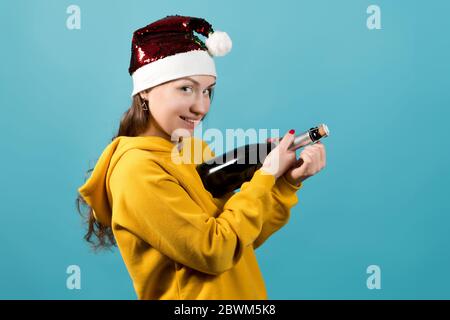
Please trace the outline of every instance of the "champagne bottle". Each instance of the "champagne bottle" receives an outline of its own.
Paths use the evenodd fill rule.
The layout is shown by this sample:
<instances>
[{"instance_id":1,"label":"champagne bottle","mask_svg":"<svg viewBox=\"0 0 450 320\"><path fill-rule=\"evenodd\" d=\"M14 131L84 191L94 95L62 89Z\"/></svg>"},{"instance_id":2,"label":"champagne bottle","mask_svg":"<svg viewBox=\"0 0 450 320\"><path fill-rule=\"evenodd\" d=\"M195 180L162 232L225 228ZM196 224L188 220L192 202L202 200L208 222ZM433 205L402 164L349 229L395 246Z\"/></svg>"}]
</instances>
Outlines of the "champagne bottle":
<instances>
[{"instance_id":1,"label":"champagne bottle","mask_svg":"<svg viewBox=\"0 0 450 320\"><path fill-rule=\"evenodd\" d=\"M216 198L221 197L227 193L239 188L245 182L251 180L253 173L261 167L266 157L279 143L280 139L278 141L261 143L249 144L235 149L207 161L197 166L196 168L205 188ZM325 137L329 136L329 132L328 128L324 123L295 136L294 140L289 148L294 151L300 148L316 142Z\"/></svg>"}]
</instances>

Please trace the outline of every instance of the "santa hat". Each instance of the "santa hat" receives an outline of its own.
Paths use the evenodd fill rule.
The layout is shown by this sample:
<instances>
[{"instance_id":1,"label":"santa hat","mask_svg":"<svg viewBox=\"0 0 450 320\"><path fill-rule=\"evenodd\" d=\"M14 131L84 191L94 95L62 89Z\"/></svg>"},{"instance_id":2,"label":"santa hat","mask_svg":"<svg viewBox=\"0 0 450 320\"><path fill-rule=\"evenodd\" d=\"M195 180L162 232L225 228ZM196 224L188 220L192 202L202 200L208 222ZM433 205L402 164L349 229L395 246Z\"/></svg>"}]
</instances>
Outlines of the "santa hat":
<instances>
[{"instance_id":1,"label":"santa hat","mask_svg":"<svg viewBox=\"0 0 450 320\"><path fill-rule=\"evenodd\" d=\"M212 56L224 56L231 50L232 44L230 37L224 32L214 31L211 25L205 19L175 15L163 18L135 31L133 35L129 71L133 81L133 89L132 96L144 90L168 81L183 77L195 75L209 75L216 76L215 64ZM194 31L206 37L205 43L193 34Z\"/></svg>"}]
</instances>

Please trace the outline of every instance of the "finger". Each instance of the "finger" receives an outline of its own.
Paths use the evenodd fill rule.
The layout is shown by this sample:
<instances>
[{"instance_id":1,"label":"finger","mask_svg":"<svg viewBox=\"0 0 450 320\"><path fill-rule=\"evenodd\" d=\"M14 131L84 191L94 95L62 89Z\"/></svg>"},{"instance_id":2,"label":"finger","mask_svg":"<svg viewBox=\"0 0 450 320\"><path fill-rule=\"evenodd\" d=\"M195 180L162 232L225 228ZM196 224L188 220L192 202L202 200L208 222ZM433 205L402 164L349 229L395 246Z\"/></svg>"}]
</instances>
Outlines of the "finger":
<instances>
[{"instance_id":1,"label":"finger","mask_svg":"<svg viewBox=\"0 0 450 320\"><path fill-rule=\"evenodd\" d=\"M317 172L321 170L322 164L322 159L321 150L320 152L321 147L317 148L316 147L315 154L315 159L316 157L315 166L315 172Z\"/></svg>"},{"instance_id":2,"label":"finger","mask_svg":"<svg viewBox=\"0 0 450 320\"><path fill-rule=\"evenodd\" d=\"M292 143L295 137L295 130L291 129L293 130L291 130L285 134L281 141L279 145L281 148L285 149L285 150L289 148L289 147Z\"/></svg>"},{"instance_id":3,"label":"finger","mask_svg":"<svg viewBox=\"0 0 450 320\"><path fill-rule=\"evenodd\" d=\"M310 173L310 169L306 164L301 166L293 168L291 172L291 176L297 178L301 176L309 176L313 175ZM306 158L304 159L307 161L308 161Z\"/></svg>"},{"instance_id":4,"label":"finger","mask_svg":"<svg viewBox=\"0 0 450 320\"><path fill-rule=\"evenodd\" d=\"M313 149L314 151L314 149L309 148L311 147L307 147L300 153L300 157L302 157L302 155L306 154L310 157L312 157L312 156L314 153Z\"/></svg>"},{"instance_id":5,"label":"finger","mask_svg":"<svg viewBox=\"0 0 450 320\"><path fill-rule=\"evenodd\" d=\"M317 145L311 146L313 147L312 151L314 154L315 163L317 163L319 169L320 168L323 166L323 149L324 149L323 145L319 144L315 144Z\"/></svg>"},{"instance_id":6,"label":"finger","mask_svg":"<svg viewBox=\"0 0 450 320\"><path fill-rule=\"evenodd\" d=\"M325 151L325 147L324 147L320 149L320 154L322 157L321 156L322 162L322 168L325 167L326 161L327 160L326 157Z\"/></svg>"},{"instance_id":7,"label":"finger","mask_svg":"<svg viewBox=\"0 0 450 320\"><path fill-rule=\"evenodd\" d=\"M276 142L277 142L281 139L278 137L269 137L271 138L267 138L267 142L273 143Z\"/></svg>"},{"instance_id":8,"label":"finger","mask_svg":"<svg viewBox=\"0 0 450 320\"><path fill-rule=\"evenodd\" d=\"M314 151L315 158L318 169L321 165L322 163L322 159L321 148L323 148L319 145L317 145Z\"/></svg>"},{"instance_id":9,"label":"finger","mask_svg":"<svg viewBox=\"0 0 450 320\"><path fill-rule=\"evenodd\" d=\"M325 148L323 144L318 144L316 149L319 155L320 169L322 169L325 165Z\"/></svg>"},{"instance_id":10,"label":"finger","mask_svg":"<svg viewBox=\"0 0 450 320\"><path fill-rule=\"evenodd\" d=\"M309 174L313 174L316 172L319 165L317 156L317 152L316 152L310 148L311 149L306 150L306 148L302 153L301 157L305 158L304 159L305 167L305 173Z\"/></svg>"},{"instance_id":11,"label":"finger","mask_svg":"<svg viewBox=\"0 0 450 320\"><path fill-rule=\"evenodd\" d=\"M310 172L313 174L316 172L319 165L319 161L318 157L317 152L315 152L311 154L311 161L309 165Z\"/></svg>"},{"instance_id":12,"label":"finger","mask_svg":"<svg viewBox=\"0 0 450 320\"><path fill-rule=\"evenodd\" d=\"M311 160L311 155L307 152L302 152L301 156L300 154L300 159L302 159L302 165L305 165L306 166L310 164L312 159Z\"/></svg>"},{"instance_id":13,"label":"finger","mask_svg":"<svg viewBox=\"0 0 450 320\"><path fill-rule=\"evenodd\" d=\"M323 164L324 168L326 164L326 154L325 145L322 149L322 154Z\"/></svg>"}]
</instances>

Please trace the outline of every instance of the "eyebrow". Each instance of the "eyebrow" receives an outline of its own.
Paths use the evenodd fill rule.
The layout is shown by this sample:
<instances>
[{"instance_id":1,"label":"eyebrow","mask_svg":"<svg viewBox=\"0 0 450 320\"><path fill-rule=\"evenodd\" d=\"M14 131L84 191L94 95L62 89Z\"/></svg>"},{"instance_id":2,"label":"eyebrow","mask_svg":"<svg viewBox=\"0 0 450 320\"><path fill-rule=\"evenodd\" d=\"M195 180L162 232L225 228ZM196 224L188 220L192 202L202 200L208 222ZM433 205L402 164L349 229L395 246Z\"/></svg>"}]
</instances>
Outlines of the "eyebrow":
<instances>
[{"instance_id":1,"label":"eyebrow","mask_svg":"<svg viewBox=\"0 0 450 320\"><path fill-rule=\"evenodd\" d=\"M201 84L197 81L189 77L185 77L180 79L185 80L191 81L197 85L199 85ZM209 87L211 87L215 85L216 83L215 81L214 83L208 86Z\"/></svg>"}]
</instances>

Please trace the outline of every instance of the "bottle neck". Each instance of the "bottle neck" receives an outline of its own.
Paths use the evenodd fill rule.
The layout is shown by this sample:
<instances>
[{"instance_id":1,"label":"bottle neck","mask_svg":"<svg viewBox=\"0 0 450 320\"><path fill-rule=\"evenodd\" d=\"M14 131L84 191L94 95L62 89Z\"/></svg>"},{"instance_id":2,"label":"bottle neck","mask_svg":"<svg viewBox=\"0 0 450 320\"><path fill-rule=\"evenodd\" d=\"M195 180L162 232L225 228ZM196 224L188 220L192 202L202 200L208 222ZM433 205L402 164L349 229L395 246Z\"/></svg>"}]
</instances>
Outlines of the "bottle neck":
<instances>
[{"instance_id":1,"label":"bottle neck","mask_svg":"<svg viewBox=\"0 0 450 320\"><path fill-rule=\"evenodd\" d=\"M290 147L289 146L289 150L294 151L309 144L313 143L313 141L310 136L308 130L307 132L300 134L296 136L295 137ZM282 139L282 138L276 141L272 142L271 141L272 148L270 149L272 149L277 146L278 146Z\"/></svg>"},{"instance_id":2,"label":"bottle neck","mask_svg":"<svg viewBox=\"0 0 450 320\"><path fill-rule=\"evenodd\" d=\"M318 141L322 138L328 136L329 132L327 126L323 124L317 127L313 128L312 128L302 134L296 135L290 147L289 146L289 150L294 151L300 148ZM277 146L281 140L281 139L277 141L275 143Z\"/></svg>"}]
</instances>

